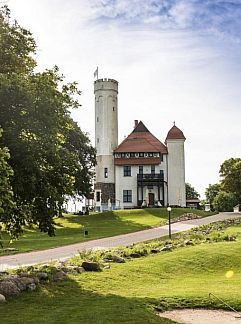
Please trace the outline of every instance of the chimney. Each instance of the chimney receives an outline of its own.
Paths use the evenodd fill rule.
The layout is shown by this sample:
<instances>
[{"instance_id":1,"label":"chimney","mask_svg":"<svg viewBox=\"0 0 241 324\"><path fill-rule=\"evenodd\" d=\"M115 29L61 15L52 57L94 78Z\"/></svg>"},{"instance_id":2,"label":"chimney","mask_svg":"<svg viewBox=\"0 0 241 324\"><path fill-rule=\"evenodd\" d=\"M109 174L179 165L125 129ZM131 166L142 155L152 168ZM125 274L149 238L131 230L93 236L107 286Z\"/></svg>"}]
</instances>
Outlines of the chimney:
<instances>
[{"instance_id":1,"label":"chimney","mask_svg":"<svg viewBox=\"0 0 241 324\"><path fill-rule=\"evenodd\" d=\"M138 124L138 120L134 120L134 128L136 128Z\"/></svg>"}]
</instances>

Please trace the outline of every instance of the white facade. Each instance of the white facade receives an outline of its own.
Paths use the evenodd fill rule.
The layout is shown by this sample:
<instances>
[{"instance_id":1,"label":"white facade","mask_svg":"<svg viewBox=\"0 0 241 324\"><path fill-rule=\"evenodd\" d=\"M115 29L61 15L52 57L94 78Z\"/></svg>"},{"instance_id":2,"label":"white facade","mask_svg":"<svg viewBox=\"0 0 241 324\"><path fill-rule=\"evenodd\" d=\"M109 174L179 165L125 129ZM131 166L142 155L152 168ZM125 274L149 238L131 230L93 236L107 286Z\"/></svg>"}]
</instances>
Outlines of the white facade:
<instances>
[{"instance_id":1,"label":"white facade","mask_svg":"<svg viewBox=\"0 0 241 324\"><path fill-rule=\"evenodd\" d=\"M97 152L97 158L95 188L95 207L99 210L117 208L131 208L139 206L186 206L185 177L185 161L184 146L185 138L181 130L174 125L168 133L166 140L166 145L162 144L156 137L152 135L142 122L135 121L135 127L131 134L118 146L118 82L112 79L100 79L95 81L94 85L95 101L95 144ZM130 168L130 174L124 174L124 167ZM141 167L141 173L139 167Z\"/></svg>"},{"instance_id":2,"label":"white facade","mask_svg":"<svg viewBox=\"0 0 241 324\"><path fill-rule=\"evenodd\" d=\"M137 192L137 176L139 173L139 165L131 165L131 176L124 176L124 166L120 166L116 165L115 168L115 186L116 200L120 202L120 208L136 207L138 205ZM160 188L160 199L158 199L158 189L155 185L153 188L148 188L148 186L144 186L143 190L143 199L146 203L146 205L149 205L149 193L154 193L154 199L156 206L159 201L164 199L164 205L167 205L168 194L167 191L167 187L165 184L164 189L164 193L162 188ZM155 165L155 173L159 174L162 169L164 176L164 181L167 182L166 156L164 154L163 162L158 165ZM124 190L131 190L132 196L132 202L123 202L123 196ZM151 165L143 165L143 174L151 174ZM139 201L142 197L141 189L139 186L138 193Z\"/></svg>"},{"instance_id":3,"label":"white facade","mask_svg":"<svg viewBox=\"0 0 241 324\"><path fill-rule=\"evenodd\" d=\"M118 143L118 103L117 99L118 91L118 82L114 80L110 79L102 79L95 81L94 87L95 99L95 145L97 152L97 157L96 180L97 183L114 183L115 179L114 174L114 163L113 150L117 147Z\"/></svg>"},{"instance_id":4,"label":"white facade","mask_svg":"<svg viewBox=\"0 0 241 324\"><path fill-rule=\"evenodd\" d=\"M182 207L186 207L186 200L185 177L185 167L184 144L184 139L167 139L166 142L168 150L168 197L169 205L177 205Z\"/></svg>"}]
</instances>

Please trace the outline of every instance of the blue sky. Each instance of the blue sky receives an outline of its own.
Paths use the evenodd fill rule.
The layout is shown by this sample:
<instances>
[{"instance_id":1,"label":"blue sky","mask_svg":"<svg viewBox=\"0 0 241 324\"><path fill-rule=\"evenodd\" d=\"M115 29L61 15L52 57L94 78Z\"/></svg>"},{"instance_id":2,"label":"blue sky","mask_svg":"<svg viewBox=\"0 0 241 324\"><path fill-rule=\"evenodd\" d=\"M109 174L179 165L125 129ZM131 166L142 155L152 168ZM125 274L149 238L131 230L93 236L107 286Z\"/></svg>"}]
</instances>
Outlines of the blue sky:
<instances>
[{"instance_id":1,"label":"blue sky","mask_svg":"<svg viewBox=\"0 0 241 324\"><path fill-rule=\"evenodd\" d=\"M241 134L240 130L241 110L241 1L197 0L74 0L65 1L59 0L9 0L8 4L12 12L12 16L22 25L32 31L38 45L37 59L40 71L57 64L67 80L77 80L82 94L81 98L82 108L72 114L82 129L90 134L91 139L94 139L94 114L93 77L94 70L99 66L99 77L110 77L119 81L119 142L132 131L134 119L142 120L153 134L164 142L167 133L175 120L178 127L182 129L186 137L186 178L202 195L209 183L219 182L219 166L225 159L241 156Z\"/></svg>"}]
</instances>

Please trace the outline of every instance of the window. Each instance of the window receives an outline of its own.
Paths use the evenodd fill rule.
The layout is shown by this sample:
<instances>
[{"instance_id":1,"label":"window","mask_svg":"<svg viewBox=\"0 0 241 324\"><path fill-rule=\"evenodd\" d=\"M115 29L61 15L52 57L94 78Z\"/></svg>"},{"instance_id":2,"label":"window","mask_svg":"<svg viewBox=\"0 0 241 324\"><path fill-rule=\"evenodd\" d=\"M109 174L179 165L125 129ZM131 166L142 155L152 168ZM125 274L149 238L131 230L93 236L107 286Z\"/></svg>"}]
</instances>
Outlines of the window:
<instances>
[{"instance_id":1,"label":"window","mask_svg":"<svg viewBox=\"0 0 241 324\"><path fill-rule=\"evenodd\" d=\"M130 157L132 158L135 157L135 153L131 152L133 153L130 153Z\"/></svg>"},{"instance_id":2,"label":"window","mask_svg":"<svg viewBox=\"0 0 241 324\"><path fill-rule=\"evenodd\" d=\"M104 168L104 178L108 178L108 168Z\"/></svg>"},{"instance_id":3,"label":"window","mask_svg":"<svg viewBox=\"0 0 241 324\"><path fill-rule=\"evenodd\" d=\"M144 156L144 153L139 153L139 156L142 157Z\"/></svg>"},{"instance_id":4,"label":"window","mask_svg":"<svg viewBox=\"0 0 241 324\"><path fill-rule=\"evenodd\" d=\"M115 107L113 107L113 111L115 111Z\"/></svg>"},{"instance_id":5,"label":"window","mask_svg":"<svg viewBox=\"0 0 241 324\"><path fill-rule=\"evenodd\" d=\"M97 143L99 143L99 138L97 138Z\"/></svg>"},{"instance_id":6,"label":"window","mask_svg":"<svg viewBox=\"0 0 241 324\"><path fill-rule=\"evenodd\" d=\"M143 166L139 166L139 174L143 174Z\"/></svg>"},{"instance_id":7,"label":"window","mask_svg":"<svg viewBox=\"0 0 241 324\"><path fill-rule=\"evenodd\" d=\"M124 169L124 176L131 176L131 166L124 166L123 171Z\"/></svg>"},{"instance_id":8,"label":"window","mask_svg":"<svg viewBox=\"0 0 241 324\"><path fill-rule=\"evenodd\" d=\"M162 170L160 170L160 173L161 179L164 179L164 171Z\"/></svg>"},{"instance_id":9,"label":"window","mask_svg":"<svg viewBox=\"0 0 241 324\"><path fill-rule=\"evenodd\" d=\"M99 202L100 202L100 196L101 192L99 191L97 191L96 194L96 201Z\"/></svg>"},{"instance_id":10,"label":"window","mask_svg":"<svg viewBox=\"0 0 241 324\"><path fill-rule=\"evenodd\" d=\"M97 117L97 122L99 122L99 117Z\"/></svg>"},{"instance_id":11,"label":"window","mask_svg":"<svg viewBox=\"0 0 241 324\"><path fill-rule=\"evenodd\" d=\"M151 174L155 174L155 165L151 165Z\"/></svg>"},{"instance_id":12,"label":"window","mask_svg":"<svg viewBox=\"0 0 241 324\"><path fill-rule=\"evenodd\" d=\"M123 190L123 202L132 202L132 190Z\"/></svg>"},{"instance_id":13,"label":"window","mask_svg":"<svg viewBox=\"0 0 241 324\"><path fill-rule=\"evenodd\" d=\"M161 154L160 157L161 161L163 161L163 154Z\"/></svg>"}]
</instances>

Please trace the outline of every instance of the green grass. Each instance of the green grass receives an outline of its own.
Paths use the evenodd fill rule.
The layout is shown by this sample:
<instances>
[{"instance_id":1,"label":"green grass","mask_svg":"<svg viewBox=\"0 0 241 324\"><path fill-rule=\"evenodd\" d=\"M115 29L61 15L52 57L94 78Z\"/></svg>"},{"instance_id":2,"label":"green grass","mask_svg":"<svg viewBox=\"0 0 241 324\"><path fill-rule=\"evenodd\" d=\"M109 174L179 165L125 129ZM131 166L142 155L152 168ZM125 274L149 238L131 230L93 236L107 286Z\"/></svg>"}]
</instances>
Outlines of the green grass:
<instances>
[{"instance_id":1,"label":"green grass","mask_svg":"<svg viewBox=\"0 0 241 324\"><path fill-rule=\"evenodd\" d=\"M137 259L132 259L123 264L111 264L111 269L96 273L86 272L80 275L71 275L68 280L54 284L53 283L43 286L36 292L24 294L18 298L10 301L4 305L0 305L0 323L76 323L171 323L171 321L157 317L152 309L193 308L201 307L216 308L224 308L218 301L209 300L208 296L210 292L223 299L236 309L241 311L241 224L222 230L225 234L237 234L237 240L233 242L208 243L180 248L171 252L166 252ZM225 275L231 269L234 274L229 280Z\"/></svg>"},{"instance_id":2,"label":"green grass","mask_svg":"<svg viewBox=\"0 0 241 324\"><path fill-rule=\"evenodd\" d=\"M56 224L56 236L50 238L46 233L42 233L36 229L26 228L20 239L9 245L9 239L6 234L3 237L3 244L5 248L10 247L18 249L18 252L26 252L36 250L41 250L95 239L127 233L138 231L163 224L166 222L167 216L166 208L147 209L127 210L113 211L93 214L86 216L77 216L69 214L62 218L58 218L55 220ZM198 211L191 209L177 208L172 210L171 216L175 218L185 213L193 212L201 216L208 216L214 214L202 211ZM89 235L85 237L84 234L84 230L88 230ZM0 255L5 255L10 253L4 252L0 250Z\"/></svg>"}]
</instances>

